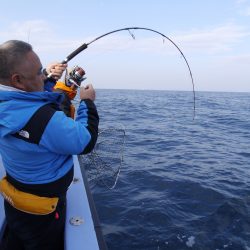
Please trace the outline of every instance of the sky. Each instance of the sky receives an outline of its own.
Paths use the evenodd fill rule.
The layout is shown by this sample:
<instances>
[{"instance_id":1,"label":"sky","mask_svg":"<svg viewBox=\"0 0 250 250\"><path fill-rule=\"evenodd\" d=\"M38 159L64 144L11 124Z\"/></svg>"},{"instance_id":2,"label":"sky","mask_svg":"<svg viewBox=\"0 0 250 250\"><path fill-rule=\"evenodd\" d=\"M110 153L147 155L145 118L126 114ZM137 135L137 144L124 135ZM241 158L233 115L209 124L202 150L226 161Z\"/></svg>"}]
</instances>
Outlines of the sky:
<instances>
[{"instance_id":1,"label":"sky","mask_svg":"<svg viewBox=\"0 0 250 250\"><path fill-rule=\"evenodd\" d=\"M0 26L0 43L14 39L22 40L30 43L35 51L39 56L44 67L51 62L60 62L81 44L90 42L95 38L107 32L127 27L142 27L156 30L169 38L179 47L189 63L194 80L195 90L202 91L250 92L250 0L130 0L76 0L72 1L60 0L41 1L27 0L0 0L1 5ZM171 42L161 36L149 31L141 30L131 30L132 35L127 31L118 32L103 38L89 45L87 49L68 62L69 68L78 65L85 69L87 78L86 83L92 83L95 88L104 89L134 89L177 90L192 91L192 84L188 68L181 54Z\"/></svg>"}]
</instances>

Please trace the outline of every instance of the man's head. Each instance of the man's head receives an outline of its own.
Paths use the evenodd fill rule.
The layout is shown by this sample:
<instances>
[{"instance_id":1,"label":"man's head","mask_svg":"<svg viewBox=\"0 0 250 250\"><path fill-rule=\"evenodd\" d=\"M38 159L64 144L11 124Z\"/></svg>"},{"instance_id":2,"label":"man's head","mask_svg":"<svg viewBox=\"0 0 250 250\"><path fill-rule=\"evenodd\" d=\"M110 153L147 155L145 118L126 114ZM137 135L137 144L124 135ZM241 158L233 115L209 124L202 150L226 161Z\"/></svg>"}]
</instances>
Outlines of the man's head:
<instances>
[{"instance_id":1,"label":"man's head","mask_svg":"<svg viewBox=\"0 0 250 250\"><path fill-rule=\"evenodd\" d=\"M24 91L30 92L39 91L43 91L44 81L45 77L42 72L42 66L39 58L33 50L31 45L22 41L14 40L10 40L0 45L0 84L2 84L14 87Z\"/></svg>"}]
</instances>

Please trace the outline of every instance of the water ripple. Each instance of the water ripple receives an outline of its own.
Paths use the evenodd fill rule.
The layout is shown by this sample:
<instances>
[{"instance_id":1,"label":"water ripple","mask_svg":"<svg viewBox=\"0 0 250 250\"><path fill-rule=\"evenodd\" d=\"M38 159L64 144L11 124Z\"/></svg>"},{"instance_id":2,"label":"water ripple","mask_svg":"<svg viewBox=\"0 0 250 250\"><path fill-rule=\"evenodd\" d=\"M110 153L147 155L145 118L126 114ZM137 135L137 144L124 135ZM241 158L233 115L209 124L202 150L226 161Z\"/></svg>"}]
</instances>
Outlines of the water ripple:
<instances>
[{"instance_id":1,"label":"water ripple","mask_svg":"<svg viewBox=\"0 0 250 250\"><path fill-rule=\"evenodd\" d=\"M196 119L192 119L192 92L98 90L97 105L100 115L100 127L107 127L111 124L122 123L126 129L126 148L124 154L124 163L116 189L111 191L95 185L92 189L97 208L109 250L159 250L163 249L176 250L250 250L250 170L249 166L250 158L250 94L244 93L213 93L197 92Z\"/></svg>"}]
</instances>

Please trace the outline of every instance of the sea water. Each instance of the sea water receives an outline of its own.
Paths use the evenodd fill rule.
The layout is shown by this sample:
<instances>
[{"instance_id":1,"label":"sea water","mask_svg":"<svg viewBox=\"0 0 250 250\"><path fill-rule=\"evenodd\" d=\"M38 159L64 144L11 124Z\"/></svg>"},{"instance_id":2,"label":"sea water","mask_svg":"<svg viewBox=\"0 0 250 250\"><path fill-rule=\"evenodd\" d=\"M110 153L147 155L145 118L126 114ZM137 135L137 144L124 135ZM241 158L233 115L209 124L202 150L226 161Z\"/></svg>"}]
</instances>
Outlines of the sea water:
<instances>
[{"instance_id":1,"label":"sea water","mask_svg":"<svg viewBox=\"0 0 250 250\"><path fill-rule=\"evenodd\" d=\"M126 139L124 151L124 160L116 187L110 190L101 185L95 185L91 187L106 243L109 250L158 250L162 249L177 250L193 249L198 250L250 250L250 93L230 93L196 92L195 117L193 111L193 92L118 90L97 90L96 104L100 115L100 128L105 128L123 125L126 132Z\"/></svg>"}]
</instances>

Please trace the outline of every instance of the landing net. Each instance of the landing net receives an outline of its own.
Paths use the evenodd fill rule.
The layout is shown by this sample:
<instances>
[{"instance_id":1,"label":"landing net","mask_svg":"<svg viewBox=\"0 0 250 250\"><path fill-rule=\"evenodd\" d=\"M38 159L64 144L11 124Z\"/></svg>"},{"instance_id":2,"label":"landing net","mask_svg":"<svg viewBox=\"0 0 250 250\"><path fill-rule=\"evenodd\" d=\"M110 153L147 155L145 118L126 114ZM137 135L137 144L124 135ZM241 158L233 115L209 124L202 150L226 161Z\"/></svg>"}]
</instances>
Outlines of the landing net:
<instances>
[{"instance_id":1,"label":"landing net","mask_svg":"<svg viewBox=\"0 0 250 250\"><path fill-rule=\"evenodd\" d=\"M87 176L90 183L94 184L98 184L104 186L109 189L112 189L116 186L121 169L123 162L124 152L125 134L125 130L123 126L119 126L118 128L112 128L100 129L97 142L92 152L86 155L78 156L79 160L80 166L86 170Z\"/></svg>"}]
</instances>

